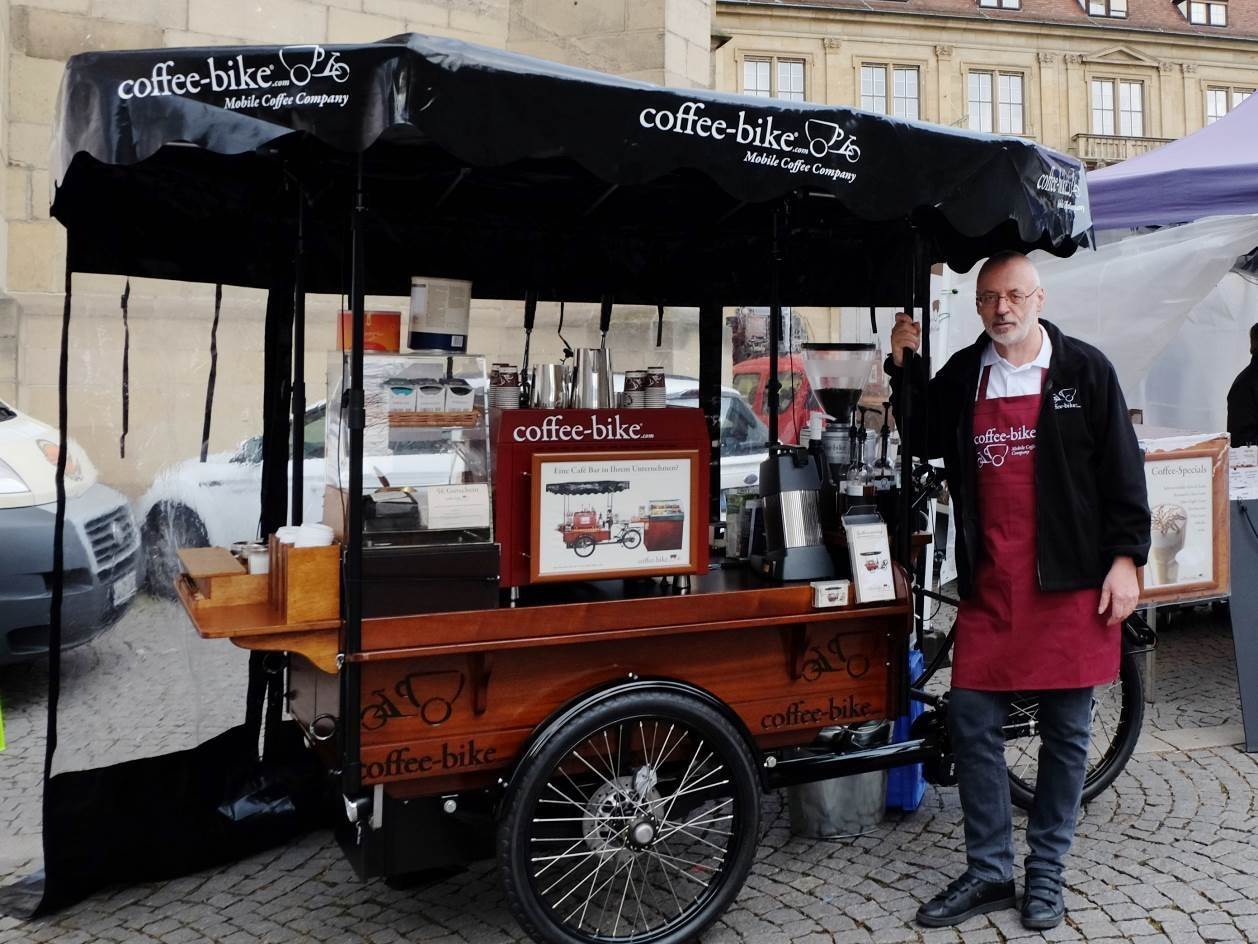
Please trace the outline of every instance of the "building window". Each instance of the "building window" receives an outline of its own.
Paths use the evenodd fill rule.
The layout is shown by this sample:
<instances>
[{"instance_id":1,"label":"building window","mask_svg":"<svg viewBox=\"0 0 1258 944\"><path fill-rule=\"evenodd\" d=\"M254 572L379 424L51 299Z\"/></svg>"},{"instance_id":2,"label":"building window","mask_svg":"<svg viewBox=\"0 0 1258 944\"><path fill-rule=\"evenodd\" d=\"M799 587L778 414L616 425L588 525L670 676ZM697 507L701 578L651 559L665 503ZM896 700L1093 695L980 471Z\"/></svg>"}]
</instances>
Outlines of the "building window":
<instances>
[{"instance_id":1,"label":"building window","mask_svg":"<svg viewBox=\"0 0 1258 944\"><path fill-rule=\"evenodd\" d=\"M919 72L916 67L866 63L861 66L861 109L916 120L920 115L920 93ZM888 89L890 89L890 112L888 108Z\"/></svg>"},{"instance_id":2,"label":"building window","mask_svg":"<svg viewBox=\"0 0 1258 944\"><path fill-rule=\"evenodd\" d=\"M1210 86L1206 91L1206 124L1210 124L1222 117L1250 96L1255 90L1247 88L1223 87Z\"/></svg>"},{"instance_id":3,"label":"building window","mask_svg":"<svg viewBox=\"0 0 1258 944\"><path fill-rule=\"evenodd\" d=\"M761 97L774 97L787 100L801 101L805 100L805 60L767 57L748 57L743 60L743 93Z\"/></svg>"},{"instance_id":4,"label":"building window","mask_svg":"<svg viewBox=\"0 0 1258 944\"><path fill-rule=\"evenodd\" d=\"M1227 26L1227 3L1217 0L1179 0L1176 4L1183 16L1193 25Z\"/></svg>"},{"instance_id":5,"label":"building window","mask_svg":"<svg viewBox=\"0 0 1258 944\"><path fill-rule=\"evenodd\" d=\"M1023 134L1024 128L1023 76L1017 73L971 71L968 77L968 127L973 130L1014 134Z\"/></svg>"},{"instance_id":6,"label":"building window","mask_svg":"<svg viewBox=\"0 0 1258 944\"><path fill-rule=\"evenodd\" d=\"M1081 0L1081 3L1086 3L1087 15L1125 18L1128 14L1128 0Z\"/></svg>"},{"instance_id":7,"label":"building window","mask_svg":"<svg viewBox=\"0 0 1258 944\"><path fill-rule=\"evenodd\" d=\"M1092 79L1091 87L1092 132L1096 134L1135 137L1144 137L1143 108L1143 86L1142 82L1107 79Z\"/></svg>"},{"instance_id":8,"label":"building window","mask_svg":"<svg viewBox=\"0 0 1258 944\"><path fill-rule=\"evenodd\" d=\"M979 7L992 8L1015 9L1021 9L1021 0L978 0Z\"/></svg>"}]
</instances>

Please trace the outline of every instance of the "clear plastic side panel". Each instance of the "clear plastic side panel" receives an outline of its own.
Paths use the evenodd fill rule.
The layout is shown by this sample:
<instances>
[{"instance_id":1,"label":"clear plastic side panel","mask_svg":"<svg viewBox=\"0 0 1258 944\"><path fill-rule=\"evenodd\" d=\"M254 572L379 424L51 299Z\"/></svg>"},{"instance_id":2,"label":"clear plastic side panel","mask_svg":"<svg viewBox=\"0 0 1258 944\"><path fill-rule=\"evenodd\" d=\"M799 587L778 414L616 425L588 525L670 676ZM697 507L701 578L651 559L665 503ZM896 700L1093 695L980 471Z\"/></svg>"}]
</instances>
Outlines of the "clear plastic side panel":
<instances>
[{"instance_id":1,"label":"clear plastic side panel","mask_svg":"<svg viewBox=\"0 0 1258 944\"><path fill-rule=\"evenodd\" d=\"M489 448L485 358L477 354L417 353L365 353L363 379L365 414L363 441L363 534L365 547L491 542L492 538ZM350 377L350 355L338 352L328 356L329 419L325 434L326 469L324 522L344 535L350 475L350 442L343 401Z\"/></svg>"}]
</instances>

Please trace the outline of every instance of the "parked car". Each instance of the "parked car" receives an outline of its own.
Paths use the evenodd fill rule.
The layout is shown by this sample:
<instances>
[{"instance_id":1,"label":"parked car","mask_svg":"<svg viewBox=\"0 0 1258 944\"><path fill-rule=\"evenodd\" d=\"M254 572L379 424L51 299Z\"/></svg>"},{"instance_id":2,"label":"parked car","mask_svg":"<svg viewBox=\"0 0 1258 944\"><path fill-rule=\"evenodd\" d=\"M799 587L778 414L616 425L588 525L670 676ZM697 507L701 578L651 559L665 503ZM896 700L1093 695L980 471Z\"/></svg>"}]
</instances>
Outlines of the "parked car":
<instances>
[{"instance_id":1,"label":"parked car","mask_svg":"<svg viewBox=\"0 0 1258 944\"><path fill-rule=\"evenodd\" d=\"M779 359L779 375L781 386L779 393L778 435L782 443L798 443L800 431L807 427L810 411L820 408L813 401L811 388L804 369L802 356L798 354L783 355ZM733 368L732 384L735 391L752 409L759 420L768 425L768 393L769 357L755 357L735 364Z\"/></svg>"},{"instance_id":2,"label":"parked car","mask_svg":"<svg viewBox=\"0 0 1258 944\"><path fill-rule=\"evenodd\" d=\"M25 661L47 654L49 644L56 495L55 473L59 450L58 431L0 401L0 567L0 664ZM70 440L65 474L64 589L62 609L62 649L70 649L86 644L112 626L126 610L137 590L141 568L140 539L129 504L124 495L98 482L97 471L78 444Z\"/></svg>"},{"instance_id":3,"label":"parked car","mask_svg":"<svg viewBox=\"0 0 1258 944\"><path fill-rule=\"evenodd\" d=\"M723 493L733 488L757 485L760 465L767 457L768 430L734 388L721 387L720 438L721 488ZM699 407L698 386L678 385L677 390L669 390L666 385L666 402L668 406L687 407Z\"/></svg>"}]
</instances>

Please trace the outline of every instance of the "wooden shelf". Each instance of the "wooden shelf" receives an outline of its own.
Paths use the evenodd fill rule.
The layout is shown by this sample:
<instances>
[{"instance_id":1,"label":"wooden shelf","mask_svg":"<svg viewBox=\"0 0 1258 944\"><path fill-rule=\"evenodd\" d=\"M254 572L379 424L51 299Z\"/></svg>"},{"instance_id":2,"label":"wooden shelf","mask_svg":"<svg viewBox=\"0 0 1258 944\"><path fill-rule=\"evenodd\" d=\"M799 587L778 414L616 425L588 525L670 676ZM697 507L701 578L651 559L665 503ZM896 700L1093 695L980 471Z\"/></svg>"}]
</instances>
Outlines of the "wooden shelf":
<instances>
[{"instance_id":1,"label":"wooden shelf","mask_svg":"<svg viewBox=\"0 0 1258 944\"><path fill-rule=\"evenodd\" d=\"M198 634L207 639L228 639L244 649L295 652L307 658L322 671L335 673L341 626L340 618L297 623L285 623L278 608L266 601L240 603L216 604L198 590L192 578L185 574L178 577L175 583L178 598L191 620Z\"/></svg>"}]
</instances>

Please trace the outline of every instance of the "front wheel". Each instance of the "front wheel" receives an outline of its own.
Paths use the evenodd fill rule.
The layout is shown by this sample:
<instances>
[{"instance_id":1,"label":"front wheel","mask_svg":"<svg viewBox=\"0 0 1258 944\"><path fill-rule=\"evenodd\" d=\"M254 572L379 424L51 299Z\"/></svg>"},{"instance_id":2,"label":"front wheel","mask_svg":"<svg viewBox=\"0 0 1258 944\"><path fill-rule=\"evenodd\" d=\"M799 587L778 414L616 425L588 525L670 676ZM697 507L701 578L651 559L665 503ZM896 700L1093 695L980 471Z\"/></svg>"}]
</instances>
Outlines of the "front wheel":
<instances>
[{"instance_id":1,"label":"front wheel","mask_svg":"<svg viewBox=\"0 0 1258 944\"><path fill-rule=\"evenodd\" d=\"M636 529L631 528L625 530L622 535L622 544L627 549L633 549L639 546L642 542L642 537L641 532Z\"/></svg>"},{"instance_id":2,"label":"front wheel","mask_svg":"<svg viewBox=\"0 0 1258 944\"><path fill-rule=\"evenodd\" d=\"M149 592L160 597L170 598L175 596L174 582L182 569L176 553L180 548L208 546L209 540L204 523L196 512L181 503L161 502L153 507L147 515L141 530L143 549L146 559L146 587Z\"/></svg>"},{"instance_id":3,"label":"front wheel","mask_svg":"<svg viewBox=\"0 0 1258 944\"><path fill-rule=\"evenodd\" d=\"M524 930L536 941L552 944L592 944L634 940L646 944L680 944L694 940L733 902L751 866L759 833L759 786L751 752L735 728L715 710L694 698L666 692L633 692L614 696L565 724L541 749L525 757L512 786L499 828L498 861L510 908Z\"/></svg>"},{"instance_id":4,"label":"front wheel","mask_svg":"<svg viewBox=\"0 0 1258 944\"><path fill-rule=\"evenodd\" d=\"M580 558L587 558L593 554L595 547L595 542L593 538L587 535L581 535L573 542L572 547L573 552Z\"/></svg>"},{"instance_id":5,"label":"front wheel","mask_svg":"<svg viewBox=\"0 0 1258 944\"><path fill-rule=\"evenodd\" d=\"M1111 684L1094 688L1088 761L1081 801L1086 804L1111 785L1130 759L1140 734L1144 708L1144 687L1136 653L1123 652L1119 677ZM1034 698L1016 698L1012 701L1006 728L1006 759L1009 771L1012 802L1024 809L1029 809L1033 801L1036 784L1041 739L1038 733L1038 700Z\"/></svg>"}]
</instances>

